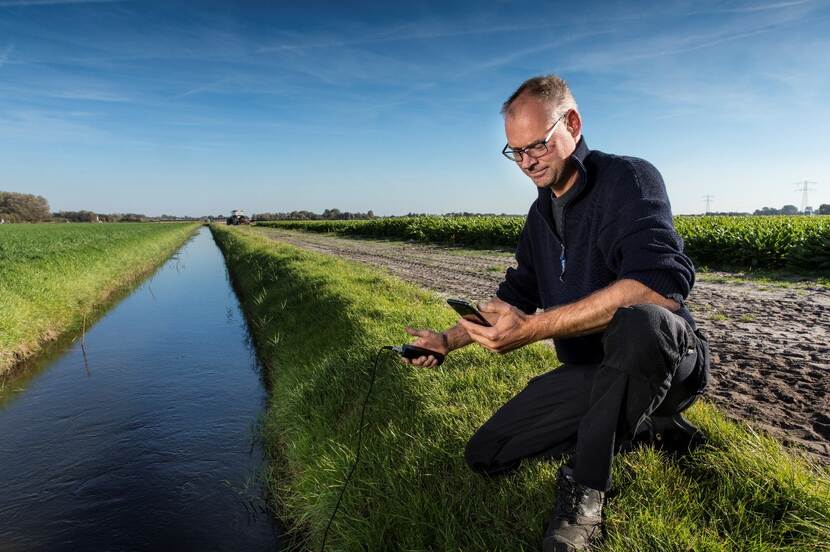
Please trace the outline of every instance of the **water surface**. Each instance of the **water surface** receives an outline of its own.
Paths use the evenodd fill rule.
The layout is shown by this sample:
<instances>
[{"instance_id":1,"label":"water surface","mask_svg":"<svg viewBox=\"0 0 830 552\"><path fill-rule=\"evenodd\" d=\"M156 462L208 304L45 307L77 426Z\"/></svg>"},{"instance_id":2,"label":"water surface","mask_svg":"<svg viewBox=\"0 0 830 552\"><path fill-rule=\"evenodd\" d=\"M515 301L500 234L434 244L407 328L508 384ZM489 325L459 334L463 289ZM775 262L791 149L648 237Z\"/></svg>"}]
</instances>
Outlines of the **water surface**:
<instances>
[{"instance_id":1,"label":"water surface","mask_svg":"<svg viewBox=\"0 0 830 552\"><path fill-rule=\"evenodd\" d=\"M277 550L277 529L267 508L259 475L264 460L256 422L266 399L255 354L250 346L239 304L228 282L224 262L208 230L204 228L162 268L85 332L83 341L60 345L33 362L0 390L0 550Z\"/></svg>"}]
</instances>

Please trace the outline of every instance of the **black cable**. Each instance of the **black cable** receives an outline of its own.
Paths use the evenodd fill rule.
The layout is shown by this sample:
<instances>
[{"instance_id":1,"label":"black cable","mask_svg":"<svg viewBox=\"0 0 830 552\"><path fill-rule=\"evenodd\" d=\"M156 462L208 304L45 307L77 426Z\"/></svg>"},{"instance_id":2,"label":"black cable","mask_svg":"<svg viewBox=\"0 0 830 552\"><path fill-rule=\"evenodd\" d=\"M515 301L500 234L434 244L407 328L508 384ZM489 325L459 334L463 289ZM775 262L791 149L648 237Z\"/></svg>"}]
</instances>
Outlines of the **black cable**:
<instances>
[{"instance_id":1,"label":"black cable","mask_svg":"<svg viewBox=\"0 0 830 552\"><path fill-rule=\"evenodd\" d=\"M358 440L356 457L353 465L343 485L337 502L323 536L322 544L320 550L324 551L329 530L338 510L348 484L358 464L361 452L364 416L367 404L372 391L380 358L384 350L392 350L392 346L384 346L378 350L370 378L369 388L365 399L362 406L358 427Z\"/></svg>"}]
</instances>

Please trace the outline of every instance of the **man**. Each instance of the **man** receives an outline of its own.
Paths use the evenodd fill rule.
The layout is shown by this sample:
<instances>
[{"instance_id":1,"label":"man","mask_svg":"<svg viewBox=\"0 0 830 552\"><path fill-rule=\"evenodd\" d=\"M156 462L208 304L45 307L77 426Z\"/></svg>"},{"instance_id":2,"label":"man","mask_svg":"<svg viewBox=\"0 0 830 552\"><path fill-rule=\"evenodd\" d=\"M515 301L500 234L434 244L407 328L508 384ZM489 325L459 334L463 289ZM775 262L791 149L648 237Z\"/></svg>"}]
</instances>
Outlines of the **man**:
<instances>
[{"instance_id":1,"label":"man","mask_svg":"<svg viewBox=\"0 0 830 552\"><path fill-rule=\"evenodd\" d=\"M494 299L480 308L494 325L487 327L464 320L442 333L408 328L415 345L446 354L475 341L493 352L505 353L532 342L552 338L562 366L531 379L524 390L501 407L469 440L465 456L472 469L490 476L516 468L522 458L570 455L569 463L560 469L556 505L544 538L545 550L566 551L585 550L601 539L603 498L610 487L613 455L639 430L661 417L683 424L679 415L704 389L708 381L708 347L683 303L694 283L694 266L682 251L682 241L674 229L665 187L658 171L644 160L589 150L581 134L582 123L578 108L566 83L554 75L526 80L502 106L507 142L502 154L514 161L538 188L538 197L531 207L516 251L517 267L508 269ZM428 367L437 364L433 356L414 359L411 364Z\"/></svg>"}]
</instances>

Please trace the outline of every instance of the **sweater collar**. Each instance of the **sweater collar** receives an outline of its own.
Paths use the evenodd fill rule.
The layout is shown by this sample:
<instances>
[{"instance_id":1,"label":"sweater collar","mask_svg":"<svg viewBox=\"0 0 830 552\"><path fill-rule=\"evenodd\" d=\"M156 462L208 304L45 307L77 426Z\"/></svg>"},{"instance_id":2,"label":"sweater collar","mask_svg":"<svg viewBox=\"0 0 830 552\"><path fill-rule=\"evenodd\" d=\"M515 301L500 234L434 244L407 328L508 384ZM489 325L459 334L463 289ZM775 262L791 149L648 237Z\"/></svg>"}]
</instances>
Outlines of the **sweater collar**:
<instances>
[{"instance_id":1,"label":"sweater collar","mask_svg":"<svg viewBox=\"0 0 830 552\"><path fill-rule=\"evenodd\" d=\"M581 136L576 146L574 151L571 155L570 158L577 162L582 168L584 171L584 161L590 153L591 150L588 147L585 141L584 137Z\"/></svg>"},{"instance_id":2,"label":"sweater collar","mask_svg":"<svg viewBox=\"0 0 830 552\"><path fill-rule=\"evenodd\" d=\"M585 166L584 161L591 152L586 143L584 137L581 136L575 147L574 151L569 157L575 164L579 173L579 177L582 182L575 194L571 201L584 190L587 184L587 170ZM550 208L549 204L552 193L549 188L538 188L539 207L544 209L541 204L544 203Z\"/></svg>"}]
</instances>

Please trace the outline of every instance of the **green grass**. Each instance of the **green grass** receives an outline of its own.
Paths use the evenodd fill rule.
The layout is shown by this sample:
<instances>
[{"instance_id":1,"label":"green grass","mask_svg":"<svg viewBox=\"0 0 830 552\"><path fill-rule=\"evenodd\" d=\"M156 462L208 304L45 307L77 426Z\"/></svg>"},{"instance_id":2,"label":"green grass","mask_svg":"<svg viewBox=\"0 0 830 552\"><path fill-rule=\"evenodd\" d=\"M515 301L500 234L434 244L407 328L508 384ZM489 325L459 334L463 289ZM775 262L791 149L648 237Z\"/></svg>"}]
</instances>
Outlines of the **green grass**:
<instances>
[{"instance_id":1,"label":"green grass","mask_svg":"<svg viewBox=\"0 0 830 552\"><path fill-rule=\"evenodd\" d=\"M280 516L290 523L295 547L317 550L342 484L355 457L358 418L377 346L407 341L404 325L440 328L452 324L456 318L440 298L368 267L274 242L250 230L212 227L247 315L272 394L262 424L270 459L269 483ZM554 504L556 463L531 459L512 475L490 479L470 472L463 459L464 445L475 429L534 375L558 364L551 350L535 344L501 357L472 346L453 353L439 369L415 369L385 359L380 368L366 415L363 455L329 536L330 550L539 550L544 526ZM830 474L786 451L773 440L729 421L708 403L698 403L689 415L708 435L710 443L678 461L646 448L620 457L613 471L619 492L608 505L609 540L602 550L619 552L708 550L715 551L827 550L830 539Z\"/></svg>"},{"instance_id":2,"label":"green grass","mask_svg":"<svg viewBox=\"0 0 830 552\"><path fill-rule=\"evenodd\" d=\"M13 364L38 351L47 342L66 332L80 330L86 321L117 291L135 282L165 259L196 230L195 224L25 224L0 226L0 367L1 374Z\"/></svg>"}]
</instances>

